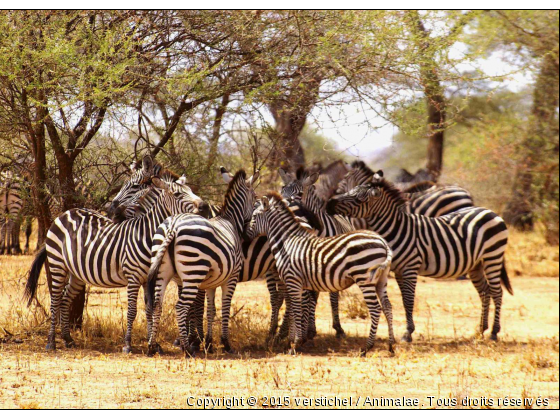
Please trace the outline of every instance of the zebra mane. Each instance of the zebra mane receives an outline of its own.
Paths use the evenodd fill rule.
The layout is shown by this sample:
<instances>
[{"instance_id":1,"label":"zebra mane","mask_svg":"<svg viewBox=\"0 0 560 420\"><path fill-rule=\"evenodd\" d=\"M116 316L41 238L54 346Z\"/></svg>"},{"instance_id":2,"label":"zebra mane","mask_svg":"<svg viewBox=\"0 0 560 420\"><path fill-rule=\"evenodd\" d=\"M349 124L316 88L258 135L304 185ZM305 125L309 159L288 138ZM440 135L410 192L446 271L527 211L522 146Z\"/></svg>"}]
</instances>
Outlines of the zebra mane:
<instances>
[{"instance_id":1,"label":"zebra mane","mask_svg":"<svg viewBox=\"0 0 560 420\"><path fill-rule=\"evenodd\" d=\"M296 223L302 228L309 232L313 232L313 231L302 225L295 214L286 201L278 192L274 191L270 191L266 193L266 196L273 199L275 204L286 210L290 214L294 221ZM322 230L322 225L316 215L308 209L302 204L298 202L298 205L302 212L302 216L306 218L310 226L317 230Z\"/></svg>"},{"instance_id":2,"label":"zebra mane","mask_svg":"<svg viewBox=\"0 0 560 420\"><path fill-rule=\"evenodd\" d=\"M231 196L233 193L234 186L237 185L239 178L246 179L246 174L245 170L241 169L235 173L232 179L229 183L228 188L226 191L223 203L219 211L220 216L224 216L228 206L226 204L231 200Z\"/></svg>"},{"instance_id":3,"label":"zebra mane","mask_svg":"<svg viewBox=\"0 0 560 420\"><path fill-rule=\"evenodd\" d=\"M408 200L400 189L392 183L383 178L371 183L371 188L379 188L383 190L391 200L396 202L397 206L402 206L406 204Z\"/></svg>"},{"instance_id":4,"label":"zebra mane","mask_svg":"<svg viewBox=\"0 0 560 420\"><path fill-rule=\"evenodd\" d=\"M354 170L358 170L363 172L369 176L373 176L375 173L366 165L364 161L359 160L355 160L357 161L352 162L351 166Z\"/></svg>"},{"instance_id":5,"label":"zebra mane","mask_svg":"<svg viewBox=\"0 0 560 420\"><path fill-rule=\"evenodd\" d=\"M434 182L428 181L423 181L416 183L401 191L404 193L413 193L426 191L428 189L436 185Z\"/></svg>"}]
</instances>

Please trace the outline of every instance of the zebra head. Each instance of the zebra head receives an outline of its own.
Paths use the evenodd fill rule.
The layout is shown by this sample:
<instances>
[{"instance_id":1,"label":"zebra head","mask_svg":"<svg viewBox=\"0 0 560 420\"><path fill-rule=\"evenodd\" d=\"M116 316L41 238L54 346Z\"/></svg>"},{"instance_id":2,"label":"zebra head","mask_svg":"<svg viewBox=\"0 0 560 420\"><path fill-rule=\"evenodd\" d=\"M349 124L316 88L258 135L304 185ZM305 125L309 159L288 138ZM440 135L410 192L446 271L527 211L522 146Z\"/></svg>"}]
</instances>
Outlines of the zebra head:
<instances>
[{"instance_id":1,"label":"zebra head","mask_svg":"<svg viewBox=\"0 0 560 420\"><path fill-rule=\"evenodd\" d=\"M297 170L295 175L286 173L283 169L279 169L279 173L284 184L284 185L281 189L281 194L283 198L292 201L301 201L304 189L306 187L315 183L319 176L319 171L311 172L301 167Z\"/></svg>"},{"instance_id":2,"label":"zebra head","mask_svg":"<svg viewBox=\"0 0 560 420\"><path fill-rule=\"evenodd\" d=\"M384 179L366 183L355 187L347 193L341 194L334 197L327 203L327 212L332 215L336 214L340 214L356 218L367 218L377 214L384 213L388 207L396 209L406 204L407 200L399 189Z\"/></svg>"},{"instance_id":3,"label":"zebra head","mask_svg":"<svg viewBox=\"0 0 560 420\"><path fill-rule=\"evenodd\" d=\"M252 240L258 236L266 235L268 223L267 218L267 214L271 206L270 201L267 196L263 196L263 197L255 202L254 209L252 214L251 219L246 228L245 233L245 240Z\"/></svg>"},{"instance_id":4,"label":"zebra head","mask_svg":"<svg viewBox=\"0 0 560 420\"><path fill-rule=\"evenodd\" d=\"M203 207L204 203L202 199L192 192L191 188L179 181L171 182L171 183L164 181L158 177L153 177L152 182L154 187L162 191L160 194L160 199L163 198L163 202L167 209L171 214L192 213L198 214L199 207Z\"/></svg>"},{"instance_id":5,"label":"zebra head","mask_svg":"<svg viewBox=\"0 0 560 420\"><path fill-rule=\"evenodd\" d=\"M222 178L229 183L222 208L220 214L233 222L240 234L244 232L246 224L251 220L254 205L256 198L254 187L259 177L259 173L258 169L249 179L246 179L246 174L244 170L239 170L233 177L225 168L221 167Z\"/></svg>"},{"instance_id":6,"label":"zebra head","mask_svg":"<svg viewBox=\"0 0 560 420\"><path fill-rule=\"evenodd\" d=\"M132 173L129 179L124 184L113 200L107 212L108 212L109 217L113 217L122 204L133 201L137 194L150 187L152 179L155 174L154 172L155 166L152 157L149 155L144 156L140 165L133 163L130 167Z\"/></svg>"},{"instance_id":7,"label":"zebra head","mask_svg":"<svg viewBox=\"0 0 560 420\"><path fill-rule=\"evenodd\" d=\"M336 194L343 194L351 190L357 186L371 181L376 182L382 180L384 175L382 169L375 172L370 169L363 161L354 161L350 166L348 173L345 176L340 182L336 190Z\"/></svg>"}]
</instances>

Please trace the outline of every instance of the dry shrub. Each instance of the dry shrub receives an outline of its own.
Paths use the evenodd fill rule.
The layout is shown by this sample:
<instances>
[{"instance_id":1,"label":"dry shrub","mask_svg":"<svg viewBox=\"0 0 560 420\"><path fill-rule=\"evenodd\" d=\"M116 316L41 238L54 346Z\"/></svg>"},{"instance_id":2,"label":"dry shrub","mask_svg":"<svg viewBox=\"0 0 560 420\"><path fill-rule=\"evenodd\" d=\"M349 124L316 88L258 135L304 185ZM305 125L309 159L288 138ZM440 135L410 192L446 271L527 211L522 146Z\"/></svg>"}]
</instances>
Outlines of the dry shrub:
<instances>
[{"instance_id":1,"label":"dry shrub","mask_svg":"<svg viewBox=\"0 0 560 420\"><path fill-rule=\"evenodd\" d=\"M369 312L366 304L362 294L360 293L356 293L352 291L349 291L340 295L343 296L341 307L343 312L351 319L367 319L369 316Z\"/></svg>"}]
</instances>

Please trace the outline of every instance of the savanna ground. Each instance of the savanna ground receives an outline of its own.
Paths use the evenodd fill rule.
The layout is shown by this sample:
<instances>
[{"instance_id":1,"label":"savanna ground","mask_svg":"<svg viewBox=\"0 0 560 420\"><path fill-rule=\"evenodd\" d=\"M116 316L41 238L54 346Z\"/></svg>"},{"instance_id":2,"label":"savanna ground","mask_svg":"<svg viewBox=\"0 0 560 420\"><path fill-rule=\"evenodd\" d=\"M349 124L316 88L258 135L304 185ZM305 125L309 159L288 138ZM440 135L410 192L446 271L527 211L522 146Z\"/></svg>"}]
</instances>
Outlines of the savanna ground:
<instances>
[{"instance_id":1,"label":"savanna ground","mask_svg":"<svg viewBox=\"0 0 560 420\"><path fill-rule=\"evenodd\" d=\"M175 286L168 288L161 339L166 355L146 358L145 320L142 301L134 331L134 354L122 355L121 350L126 318L126 295L124 290L90 289L83 331L73 332L79 347L67 350L59 337L55 354L44 351L48 326L48 292L43 274L37 302L27 309L22 294L32 256L0 257L0 408L184 408L194 401L191 397L257 397L261 407L267 397L290 397L291 407L295 407L295 397L353 397L353 404L360 396L362 408L366 397L399 397L418 398L420 407L434 407L428 396L449 400L455 398L460 408L463 397L492 398L496 408L498 398L533 398L533 408L537 408L537 397L548 398L548 408L559 408L559 303L558 248L546 246L538 234L521 234L513 232L507 254L508 268L516 295L504 295L500 341L495 343L475 335L480 313L480 301L470 281L441 281L419 279L415 311L416 331L413 344L398 343L394 356L387 351L387 324L382 316L376 346L364 359L358 356L359 348L364 345L369 326L369 320L358 289L353 287L344 293L341 302L341 318L348 337L340 340L334 338L327 295L321 295L317 315L318 337L300 354L291 357L279 348L269 349L265 344L270 306L264 281L239 284L233 301L231 337L237 355L224 354L219 347L215 353L187 359L171 344L177 333L174 317ZM391 280L389 290L394 312L395 333L400 336L405 330L405 315L396 282ZM216 321L214 339L218 342L219 328Z\"/></svg>"}]
</instances>

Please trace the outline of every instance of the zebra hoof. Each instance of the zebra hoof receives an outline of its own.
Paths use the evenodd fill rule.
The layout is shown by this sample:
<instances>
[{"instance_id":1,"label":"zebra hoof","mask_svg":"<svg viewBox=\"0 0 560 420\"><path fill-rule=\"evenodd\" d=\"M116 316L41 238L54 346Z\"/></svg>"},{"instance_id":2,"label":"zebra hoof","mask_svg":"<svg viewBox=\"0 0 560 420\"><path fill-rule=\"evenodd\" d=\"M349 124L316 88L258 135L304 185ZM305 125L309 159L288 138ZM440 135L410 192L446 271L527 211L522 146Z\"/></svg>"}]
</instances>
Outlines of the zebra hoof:
<instances>
[{"instance_id":1,"label":"zebra hoof","mask_svg":"<svg viewBox=\"0 0 560 420\"><path fill-rule=\"evenodd\" d=\"M410 333L407 332L402 336L401 341L405 342L410 343L412 342L412 338Z\"/></svg>"},{"instance_id":2,"label":"zebra hoof","mask_svg":"<svg viewBox=\"0 0 560 420\"><path fill-rule=\"evenodd\" d=\"M198 349L191 347L190 347L186 350L185 351L185 358L189 359L191 358L195 358Z\"/></svg>"},{"instance_id":3,"label":"zebra hoof","mask_svg":"<svg viewBox=\"0 0 560 420\"><path fill-rule=\"evenodd\" d=\"M48 343L46 346L46 350L49 351L55 351L56 349L56 345L53 341L52 343Z\"/></svg>"},{"instance_id":4,"label":"zebra hoof","mask_svg":"<svg viewBox=\"0 0 560 420\"><path fill-rule=\"evenodd\" d=\"M173 343L173 346L177 347L181 347L181 342L179 336L178 339L177 337Z\"/></svg>"},{"instance_id":5,"label":"zebra hoof","mask_svg":"<svg viewBox=\"0 0 560 420\"><path fill-rule=\"evenodd\" d=\"M126 345L122 348L122 352L125 354L130 354L132 350L131 347L132 346Z\"/></svg>"},{"instance_id":6,"label":"zebra hoof","mask_svg":"<svg viewBox=\"0 0 560 420\"><path fill-rule=\"evenodd\" d=\"M212 343L209 343L204 345L205 351L210 354L214 353L214 347Z\"/></svg>"},{"instance_id":7,"label":"zebra hoof","mask_svg":"<svg viewBox=\"0 0 560 420\"><path fill-rule=\"evenodd\" d=\"M391 354L393 355L395 354L394 347L394 343L389 343L389 349L388 349Z\"/></svg>"},{"instance_id":8,"label":"zebra hoof","mask_svg":"<svg viewBox=\"0 0 560 420\"><path fill-rule=\"evenodd\" d=\"M72 341L66 341L65 343L65 347L68 348L75 348L76 346L76 345L75 341L71 340Z\"/></svg>"},{"instance_id":9,"label":"zebra hoof","mask_svg":"<svg viewBox=\"0 0 560 420\"><path fill-rule=\"evenodd\" d=\"M368 350L367 348L361 348L359 354L360 357L366 357Z\"/></svg>"},{"instance_id":10,"label":"zebra hoof","mask_svg":"<svg viewBox=\"0 0 560 420\"><path fill-rule=\"evenodd\" d=\"M498 341L498 337L496 333L492 333L490 336L490 340L494 341Z\"/></svg>"}]
</instances>

